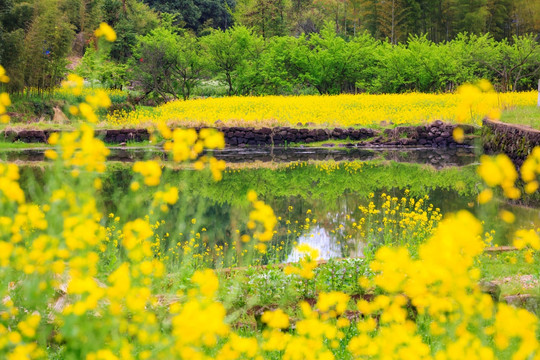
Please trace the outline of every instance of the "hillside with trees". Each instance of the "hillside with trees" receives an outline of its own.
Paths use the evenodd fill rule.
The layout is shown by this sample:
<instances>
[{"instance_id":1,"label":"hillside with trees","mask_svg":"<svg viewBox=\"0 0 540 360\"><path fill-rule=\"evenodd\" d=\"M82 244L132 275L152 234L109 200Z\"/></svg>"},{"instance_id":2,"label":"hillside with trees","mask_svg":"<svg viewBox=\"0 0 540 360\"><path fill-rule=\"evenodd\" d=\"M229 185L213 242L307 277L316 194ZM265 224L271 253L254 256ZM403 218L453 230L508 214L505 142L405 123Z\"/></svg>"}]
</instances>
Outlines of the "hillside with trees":
<instances>
[{"instance_id":1,"label":"hillside with trees","mask_svg":"<svg viewBox=\"0 0 540 360\"><path fill-rule=\"evenodd\" d=\"M164 100L196 95L343 93L449 92L464 83L486 77L501 91L534 89L540 70L540 2L531 0L277 0L181 0L0 0L0 62L12 78L7 89L11 92L21 92L26 88L38 93L57 87L69 67L93 84L108 88L122 88L128 85L144 96ZM116 29L119 38L111 45L99 48L92 32L102 21ZM219 91L195 91L202 84L219 84Z\"/></svg>"}]
</instances>

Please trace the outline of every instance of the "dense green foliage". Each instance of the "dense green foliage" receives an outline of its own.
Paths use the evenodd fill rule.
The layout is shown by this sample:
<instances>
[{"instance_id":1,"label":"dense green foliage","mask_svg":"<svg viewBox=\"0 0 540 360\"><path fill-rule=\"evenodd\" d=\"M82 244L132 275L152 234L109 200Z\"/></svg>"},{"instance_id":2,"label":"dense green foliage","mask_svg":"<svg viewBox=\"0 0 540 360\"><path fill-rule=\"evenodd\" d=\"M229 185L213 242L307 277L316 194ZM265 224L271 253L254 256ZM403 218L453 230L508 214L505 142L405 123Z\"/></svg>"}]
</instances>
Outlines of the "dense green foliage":
<instances>
[{"instance_id":1,"label":"dense green foliage","mask_svg":"<svg viewBox=\"0 0 540 360\"><path fill-rule=\"evenodd\" d=\"M540 66L540 46L531 35L515 37L510 40L495 41L490 35L461 34L449 42L434 43L425 36L411 36L406 43L394 45L387 41L378 41L367 32L347 40L337 34L332 23L327 23L320 33L295 37L287 36L275 37L265 40L252 30L242 26L236 26L225 31L215 30L208 35L197 39L187 36L172 42L167 50L183 56L203 58L209 62L182 65L186 72L202 81L210 75L223 83L227 90L227 94L261 95L270 94L296 94L307 93L331 94L365 92L374 93L396 93L412 91L425 92L442 92L455 90L458 85L486 78L502 91L533 89ZM152 46L157 46L168 37L175 36L171 30L153 33ZM155 70L164 71L175 66L165 66L156 58L152 63ZM155 80L156 76L151 70L140 67L140 71ZM148 38L140 38L139 46L148 41ZM161 52L154 49L152 57ZM166 48L165 41L161 47ZM199 69L200 65L207 70Z\"/></svg>"},{"instance_id":2,"label":"dense green foliage","mask_svg":"<svg viewBox=\"0 0 540 360\"><path fill-rule=\"evenodd\" d=\"M406 41L409 34L418 35L427 34L428 39L436 42L452 40L459 32L465 32L479 34L489 32L498 40L528 33L537 33L540 29L540 4L536 1L524 0L332 0L205 0L144 0L153 8L160 12L166 12L178 15L177 23L202 34L210 27L224 29L230 27L234 23L254 28L256 32L264 38L289 35L299 36L303 33L318 33L327 21L331 21L338 34L342 36L354 36L366 30L377 39L388 39L393 44Z\"/></svg>"}]
</instances>

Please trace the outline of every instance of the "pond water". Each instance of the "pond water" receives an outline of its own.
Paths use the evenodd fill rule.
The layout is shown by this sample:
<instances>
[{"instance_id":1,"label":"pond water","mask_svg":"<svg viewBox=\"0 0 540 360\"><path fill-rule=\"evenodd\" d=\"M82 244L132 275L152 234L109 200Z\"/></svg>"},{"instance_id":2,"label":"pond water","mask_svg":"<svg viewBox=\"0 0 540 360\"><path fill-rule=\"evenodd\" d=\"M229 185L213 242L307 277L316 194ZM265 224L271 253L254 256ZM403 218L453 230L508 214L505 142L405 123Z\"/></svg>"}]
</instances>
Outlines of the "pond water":
<instances>
[{"instance_id":1,"label":"pond water","mask_svg":"<svg viewBox=\"0 0 540 360\"><path fill-rule=\"evenodd\" d=\"M249 190L255 190L259 197L271 206L279 220L273 240L268 245L268 251L258 259L259 263L296 261L299 256L293 245L306 243L320 250L321 259L363 256L366 244L397 242L405 244L423 239L441 216L465 208L483 221L487 242L505 246L517 228L540 227L539 198L528 198L517 204L499 198L486 205L479 205L475 198L484 185L476 173L479 152L474 148L414 150L386 149L266 148L262 149L231 149L215 152L215 157L227 160L228 166L221 182L214 182L208 172L194 171L188 168L166 167L161 182L180 188L180 200L166 212L151 215L151 219L156 222L155 232L161 243L161 252L180 258L184 252L197 253L207 266L210 257L213 266L239 266L248 264L246 245L240 241L242 235L251 233L247 225L251 207L245 196ZM144 148L113 148L103 183L102 198L99 205L106 216L103 221L113 236L115 218L130 219L147 214L152 202L153 191L141 188L136 195L130 195L129 187L134 176L130 170L133 161L164 156L160 150ZM21 168L21 185L31 199L49 196L46 184L51 183L49 166L44 166L43 148L22 150L2 150L0 156L1 161L18 163ZM516 216L515 224L505 224L498 216L500 209L511 210ZM141 206L134 208L128 204L136 199Z\"/></svg>"}]
</instances>

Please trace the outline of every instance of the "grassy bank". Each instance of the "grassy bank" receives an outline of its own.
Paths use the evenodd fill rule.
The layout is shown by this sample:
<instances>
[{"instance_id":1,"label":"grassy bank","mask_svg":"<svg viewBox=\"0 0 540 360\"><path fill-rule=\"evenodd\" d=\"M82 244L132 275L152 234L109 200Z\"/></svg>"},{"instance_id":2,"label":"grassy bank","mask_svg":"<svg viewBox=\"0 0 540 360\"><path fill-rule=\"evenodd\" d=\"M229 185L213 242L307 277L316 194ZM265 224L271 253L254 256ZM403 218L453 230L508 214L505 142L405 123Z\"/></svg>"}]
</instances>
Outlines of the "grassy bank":
<instances>
[{"instance_id":1,"label":"grassy bank","mask_svg":"<svg viewBox=\"0 0 540 360\"><path fill-rule=\"evenodd\" d=\"M540 130L540 107L533 105L526 106L518 106L514 108L508 109L501 114L501 121L507 123L527 126L536 129Z\"/></svg>"}]
</instances>

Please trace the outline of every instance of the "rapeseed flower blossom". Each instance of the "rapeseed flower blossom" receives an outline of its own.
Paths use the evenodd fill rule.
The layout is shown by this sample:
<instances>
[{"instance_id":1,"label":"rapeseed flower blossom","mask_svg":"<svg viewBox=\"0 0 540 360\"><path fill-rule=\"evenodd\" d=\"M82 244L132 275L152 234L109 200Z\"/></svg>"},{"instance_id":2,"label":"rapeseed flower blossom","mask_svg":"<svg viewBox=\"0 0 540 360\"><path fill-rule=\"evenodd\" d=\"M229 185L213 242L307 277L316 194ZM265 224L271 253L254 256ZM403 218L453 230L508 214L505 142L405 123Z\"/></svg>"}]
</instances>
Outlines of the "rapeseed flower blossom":
<instances>
[{"instance_id":1,"label":"rapeseed flower blossom","mask_svg":"<svg viewBox=\"0 0 540 360\"><path fill-rule=\"evenodd\" d=\"M103 36L108 42L112 42L116 41L117 37L116 33L111 26L110 26L106 23L102 22L101 24L100 22L99 28L95 30L94 35L98 38L99 38Z\"/></svg>"},{"instance_id":2,"label":"rapeseed flower blossom","mask_svg":"<svg viewBox=\"0 0 540 360\"><path fill-rule=\"evenodd\" d=\"M272 328L279 329L284 329L288 328L290 324L288 315L284 313L282 309L278 309L274 311L267 311L263 313L262 317L262 321Z\"/></svg>"},{"instance_id":3,"label":"rapeseed flower blossom","mask_svg":"<svg viewBox=\"0 0 540 360\"><path fill-rule=\"evenodd\" d=\"M291 265L287 266L284 270L285 274L289 275L294 274L298 275L302 278L307 279L311 279L315 276L314 270L318 265L317 260L319 257L319 251L305 243L304 243L297 246L296 249L302 255L297 265Z\"/></svg>"},{"instance_id":4,"label":"rapeseed flower blossom","mask_svg":"<svg viewBox=\"0 0 540 360\"><path fill-rule=\"evenodd\" d=\"M399 125L408 124L426 124L434 120L439 120L480 125L484 116L493 108L505 109L523 105L536 105L537 92L509 93L484 93L478 89L478 96L471 96L467 93L445 94L424 94L420 93L375 95L367 94L350 95L298 96L231 97L185 100L176 100L151 109L143 108L130 112L117 111L107 116L106 123L113 125L132 126L165 123L190 126L196 125L214 126L218 119L223 126L295 126L299 123L326 127L377 126L383 122Z\"/></svg>"}]
</instances>

